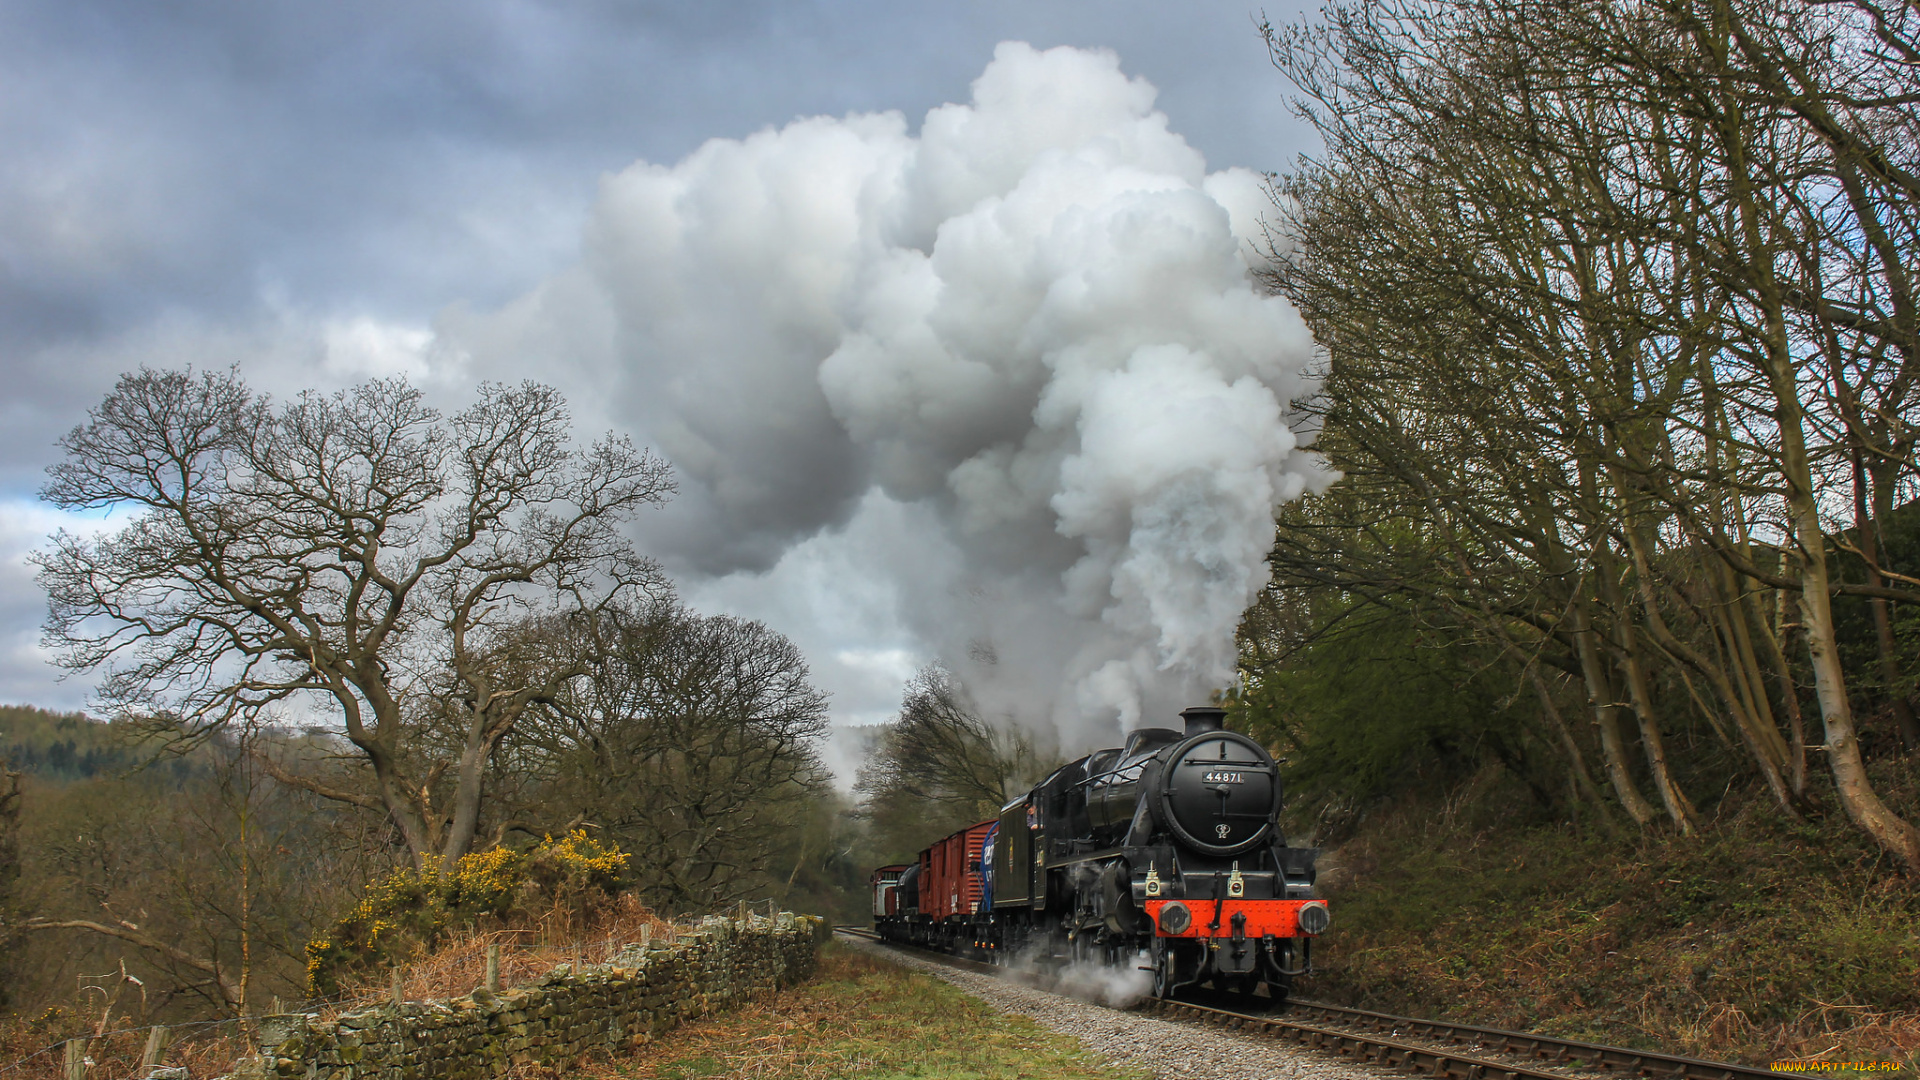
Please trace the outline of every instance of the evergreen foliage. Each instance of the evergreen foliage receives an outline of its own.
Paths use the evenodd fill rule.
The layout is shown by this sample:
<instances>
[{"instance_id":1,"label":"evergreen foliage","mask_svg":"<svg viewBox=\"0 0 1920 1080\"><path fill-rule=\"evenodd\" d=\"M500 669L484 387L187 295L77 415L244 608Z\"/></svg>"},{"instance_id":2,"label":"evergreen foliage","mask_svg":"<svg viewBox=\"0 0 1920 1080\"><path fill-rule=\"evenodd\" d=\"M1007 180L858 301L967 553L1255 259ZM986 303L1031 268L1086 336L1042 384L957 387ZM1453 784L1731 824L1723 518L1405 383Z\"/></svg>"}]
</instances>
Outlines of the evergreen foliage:
<instances>
[{"instance_id":1,"label":"evergreen foliage","mask_svg":"<svg viewBox=\"0 0 1920 1080\"><path fill-rule=\"evenodd\" d=\"M190 758L173 756L155 762L156 745L144 745L131 725L102 722L82 713L62 713L21 705L0 706L0 759L10 760L13 768L40 782L62 783L118 775L150 764L177 786L206 773L205 763Z\"/></svg>"},{"instance_id":2,"label":"evergreen foliage","mask_svg":"<svg viewBox=\"0 0 1920 1080\"><path fill-rule=\"evenodd\" d=\"M1349 601L1323 634L1300 648L1286 664L1252 674L1231 705L1232 726L1255 736L1287 758L1285 773L1296 801L1357 803L1392 795L1419 777L1440 783L1473 773L1487 756L1519 764L1528 758L1520 712L1504 700L1485 651L1460 638L1419 626L1408 613Z\"/></svg>"}]
</instances>

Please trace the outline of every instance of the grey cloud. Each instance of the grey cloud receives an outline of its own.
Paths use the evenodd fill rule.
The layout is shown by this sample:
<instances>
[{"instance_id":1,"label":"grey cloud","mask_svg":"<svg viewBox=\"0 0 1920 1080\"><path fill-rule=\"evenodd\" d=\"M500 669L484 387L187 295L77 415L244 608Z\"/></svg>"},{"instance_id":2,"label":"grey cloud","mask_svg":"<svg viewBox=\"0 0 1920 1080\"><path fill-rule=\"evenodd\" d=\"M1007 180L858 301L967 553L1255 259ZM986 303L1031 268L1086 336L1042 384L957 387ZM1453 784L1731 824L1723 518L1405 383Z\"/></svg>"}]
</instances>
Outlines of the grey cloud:
<instances>
[{"instance_id":1,"label":"grey cloud","mask_svg":"<svg viewBox=\"0 0 1920 1080\"><path fill-rule=\"evenodd\" d=\"M723 414L680 409L671 377L601 363L619 344L597 284L567 292L601 182L636 160L678 161L712 137L740 138L798 116L898 109L912 125L939 103L961 99L996 40L1112 46L1157 87L1176 128L1215 164L1284 165L1298 138L1243 5L1106 0L944 4L433 0L407 5L189 2L149 5L87 0L0 0L0 64L8 73L0 120L0 357L9 385L0 413L0 497L31 497L58 434L76 422L118 372L141 363L242 364L250 378L279 392L348 376L325 356L331 326L358 319L413 331L438 318L454 339L463 319L531 302L546 304L540 329L487 357L434 356L432 368L456 397L473 374L551 378L568 385L585 428L639 428L691 457L704 449L762 463L741 488L690 495L659 523L660 541L700 567L767 566L810 530L855 518L873 467L900 493L929 490L952 446L854 441L824 424L822 402L786 385L753 389L791 397L795 441L776 431L730 433ZM1058 536L1007 529L995 535L1009 556L1053 544L1052 565L1069 555ZM31 640L32 604L3 613L17 640ZM701 523L725 513L746 525L717 541Z\"/></svg>"}]
</instances>

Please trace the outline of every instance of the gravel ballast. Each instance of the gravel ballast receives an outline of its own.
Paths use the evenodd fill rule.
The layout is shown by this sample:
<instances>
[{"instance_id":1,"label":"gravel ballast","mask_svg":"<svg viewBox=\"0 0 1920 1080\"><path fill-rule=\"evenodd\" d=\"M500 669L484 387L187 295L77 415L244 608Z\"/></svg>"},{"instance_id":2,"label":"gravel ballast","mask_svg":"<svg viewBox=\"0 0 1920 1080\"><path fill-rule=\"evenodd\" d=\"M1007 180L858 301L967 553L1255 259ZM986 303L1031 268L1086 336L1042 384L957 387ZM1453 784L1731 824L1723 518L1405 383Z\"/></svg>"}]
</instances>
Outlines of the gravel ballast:
<instances>
[{"instance_id":1,"label":"gravel ballast","mask_svg":"<svg viewBox=\"0 0 1920 1080\"><path fill-rule=\"evenodd\" d=\"M1231 1032L1207 1030L1071 998L982 973L957 969L863 940L843 939L852 948L934 976L978 997L1000 1011L1028 1016L1048 1029L1073 1037L1105 1060L1146 1070L1161 1078L1206 1078L1210 1080L1251 1080L1273 1078L1308 1080L1381 1080L1388 1073L1348 1064L1271 1040Z\"/></svg>"}]
</instances>

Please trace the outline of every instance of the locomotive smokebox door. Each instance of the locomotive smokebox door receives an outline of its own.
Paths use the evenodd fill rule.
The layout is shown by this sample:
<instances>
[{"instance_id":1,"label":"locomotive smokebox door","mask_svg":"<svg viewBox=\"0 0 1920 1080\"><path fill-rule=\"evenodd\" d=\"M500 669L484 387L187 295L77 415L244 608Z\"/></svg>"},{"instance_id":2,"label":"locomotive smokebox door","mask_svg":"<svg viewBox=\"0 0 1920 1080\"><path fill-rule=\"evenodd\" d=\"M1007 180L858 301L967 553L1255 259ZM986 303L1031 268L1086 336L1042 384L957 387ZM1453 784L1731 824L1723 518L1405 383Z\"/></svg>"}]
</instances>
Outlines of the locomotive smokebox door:
<instances>
[{"instance_id":1,"label":"locomotive smokebox door","mask_svg":"<svg viewBox=\"0 0 1920 1080\"><path fill-rule=\"evenodd\" d=\"M1168 828L1183 842L1202 853L1227 857L1252 850L1270 836L1280 803L1280 785L1267 753L1248 737L1230 731L1202 730L1183 741L1169 758L1169 765L1162 773L1157 807Z\"/></svg>"}]
</instances>

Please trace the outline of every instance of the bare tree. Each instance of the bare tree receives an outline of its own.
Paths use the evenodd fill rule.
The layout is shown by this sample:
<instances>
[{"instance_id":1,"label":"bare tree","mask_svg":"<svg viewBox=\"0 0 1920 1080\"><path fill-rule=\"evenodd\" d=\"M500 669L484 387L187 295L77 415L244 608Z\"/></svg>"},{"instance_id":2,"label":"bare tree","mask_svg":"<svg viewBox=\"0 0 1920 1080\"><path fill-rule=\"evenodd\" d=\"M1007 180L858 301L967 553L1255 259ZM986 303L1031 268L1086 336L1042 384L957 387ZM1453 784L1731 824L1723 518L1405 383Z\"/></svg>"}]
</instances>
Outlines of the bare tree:
<instances>
[{"instance_id":1,"label":"bare tree","mask_svg":"<svg viewBox=\"0 0 1920 1080\"><path fill-rule=\"evenodd\" d=\"M589 619L609 605L666 589L659 572L621 536L620 522L673 491L668 466L624 440L608 437L581 451L570 446L568 411L555 390L535 384L482 386L474 406L446 417L402 380L374 380L330 396L309 392L281 405L253 392L234 374L142 370L126 376L61 443L66 460L52 467L42 498L69 510L132 509L123 528L98 540L63 531L35 559L51 602L46 638L72 672L105 671L99 694L110 707L188 741L285 702L317 703L335 712L365 772L366 783L344 787L268 763L283 782L390 816L417 861L467 853L480 824L490 757L531 705L551 698L586 669L582 658L553 653L539 663L501 664L500 636L530 614ZM455 721L455 738L437 747L421 737L435 716Z\"/></svg>"},{"instance_id":2,"label":"bare tree","mask_svg":"<svg viewBox=\"0 0 1920 1080\"><path fill-rule=\"evenodd\" d=\"M1805 641L1837 796L1859 826L1911 868L1920 868L1920 835L1876 798L1863 768L1830 602L1837 593L1896 603L1920 600L1858 527L1869 580L1843 582L1829 568L1839 520L1884 520L1895 490L1914 481L1912 256L1920 242L1913 163L1920 118L1912 13L1860 0L1808 5L1692 0L1629 5L1518 0L1366 1L1330 8L1325 25L1272 32L1275 60L1296 83L1327 150L1285 182L1274 282L1298 304L1330 358L1321 437L1355 491L1320 500L1358 513L1323 521L1290 512L1275 553L1276 573L1418 608L1577 674L1585 683L1608 774L1624 809L1642 823L1651 817L1625 756L1623 714L1635 719L1645 774L1669 820L1686 830L1697 820L1673 776L1662 728L1694 704L1726 739L1729 726L1787 813L1804 806L1805 750L1787 632ZM1898 676L1887 633L1881 633L1882 671Z\"/></svg>"},{"instance_id":3,"label":"bare tree","mask_svg":"<svg viewBox=\"0 0 1920 1080\"><path fill-rule=\"evenodd\" d=\"M671 602L661 602L578 627L546 627L591 660L589 671L502 748L530 778L521 807L527 831L553 829L562 821L592 824L633 854L635 878L648 901L671 911L708 908L772 886L774 865L798 835L813 803L827 795L829 778L817 751L827 732L827 696L811 684L805 658L789 639L758 622L727 616L703 616Z\"/></svg>"},{"instance_id":4,"label":"bare tree","mask_svg":"<svg viewBox=\"0 0 1920 1080\"><path fill-rule=\"evenodd\" d=\"M177 762L182 770L146 769L45 790L33 827L34 913L22 927L49 941L32 943L27 962L48 968L36 982L43 996L52 977L122 965L142 980L142 1008L176 1016L208 1009L243 1016L270 995L297 996L304 981L305 944L341 903L350 903L368 868L343 872L353 859L350 829L366 815L261 775L256 742L293 739L288 732L228 731L210 737Z\"/></svg>"},{"instance_id":5,"label":"bare tree","mask_svg":"<svg viewBox=\"0 0 1920 1080\"><path fill-rule=\"evenodd\" d=\"M861 769L855 786L871 806L883 806L896 813L945 823L950 819L978 820L993 814L1049 771L1054 763L1023 729L997 727L974 710L954 676L939 666L927 666L907 685L898 717L883 728L869 758Z\"/></svg>"}]
</instances>

